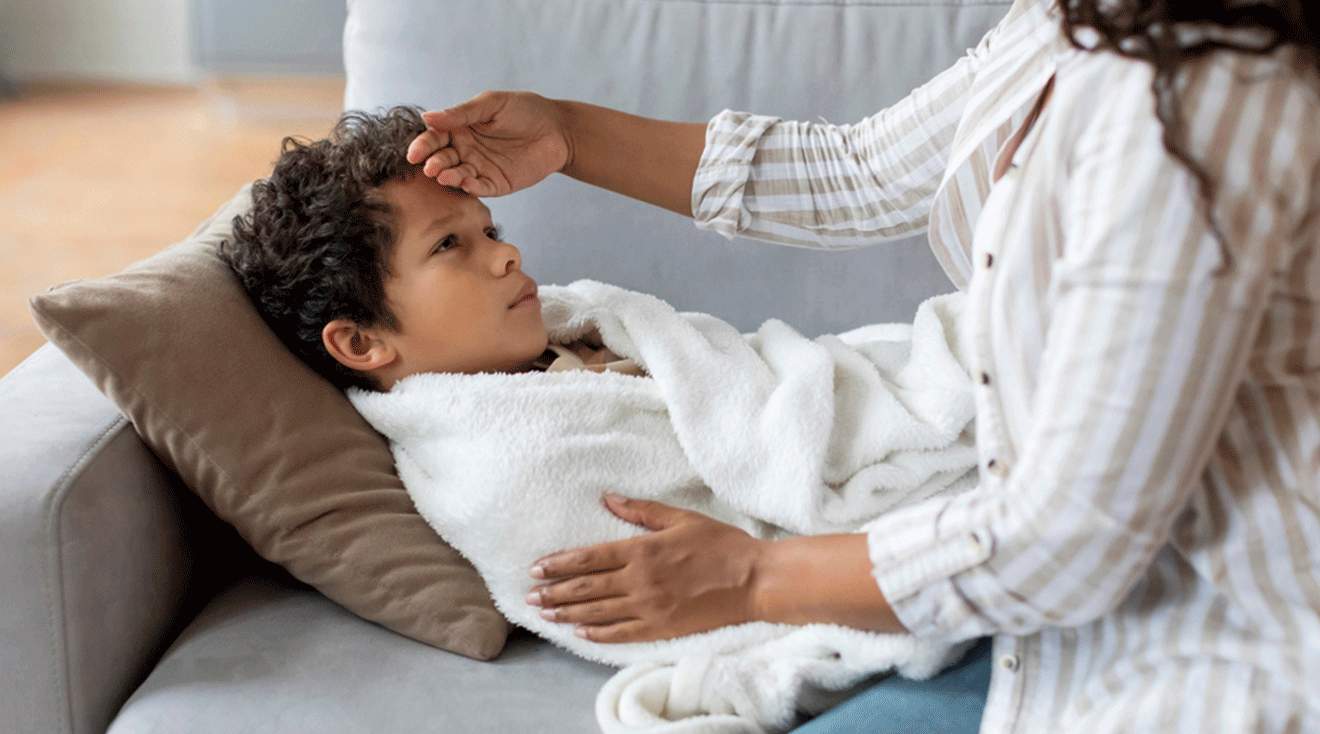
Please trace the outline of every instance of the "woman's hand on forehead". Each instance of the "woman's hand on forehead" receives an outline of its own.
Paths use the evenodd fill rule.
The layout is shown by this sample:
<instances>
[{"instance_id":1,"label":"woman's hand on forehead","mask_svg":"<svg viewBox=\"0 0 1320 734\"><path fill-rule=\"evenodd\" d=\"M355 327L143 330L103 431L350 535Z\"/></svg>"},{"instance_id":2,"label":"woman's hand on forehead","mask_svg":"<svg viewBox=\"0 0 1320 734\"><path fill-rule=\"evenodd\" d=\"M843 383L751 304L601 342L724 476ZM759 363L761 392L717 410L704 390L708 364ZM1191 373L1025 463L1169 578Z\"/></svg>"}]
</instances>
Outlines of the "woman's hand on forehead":
<instances>
[{"instance_id":1,"label":"woman's hand on forehead","mask_svg":"<svg viewBox=\"0 0 1320 734\"><path fill-rule=\"evenodd\" d=\"M409 163L423 163L423 174L444 185L454 187L476 196L502 196L531 186L565 167L570 157L570 144L561 122L562 113L554 102L530 93L486 92L462 104L445 110L428 112L422 116L429 127L412 141L406 154Z\"/></svg>"}]
</instances>

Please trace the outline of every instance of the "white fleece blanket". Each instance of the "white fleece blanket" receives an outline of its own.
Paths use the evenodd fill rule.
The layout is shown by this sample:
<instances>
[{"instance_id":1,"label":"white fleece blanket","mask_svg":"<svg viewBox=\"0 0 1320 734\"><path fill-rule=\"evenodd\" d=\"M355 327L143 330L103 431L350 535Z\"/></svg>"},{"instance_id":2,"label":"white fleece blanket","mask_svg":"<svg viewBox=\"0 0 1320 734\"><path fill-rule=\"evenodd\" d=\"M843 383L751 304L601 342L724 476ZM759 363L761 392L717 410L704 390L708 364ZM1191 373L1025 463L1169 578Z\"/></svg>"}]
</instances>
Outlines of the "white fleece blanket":
<instances>
[{"instance_id":1,"label":"white fleece blanket","mask_svg":"<svg viewBox=\"0 0 1320 734\"><path fill-rule=\"evenodd\" d=\"M622 667L597 698L597 718L605 733L755 732L784 730L822 692L846 689L874 673L894 669L913 678L931 676L960 653L960 648L904 635L881 635L828 625L791 626L751 623L661 642L605 645L575 638L570 626L547 623L526 602L531 562L555 551L635 536L643 531L608 514L601 504L601 493L613 491L705 512L763 537L863 530L867 522L890 508L969 486L974 479L973 397L957 339L962 295L941 296L922 304L912 325L878 325L812 340L773 319L748 336L708 314L679 313L658 298L590 281L540 290L545 320L554 342L595 341L641 364L650 378L585 371L509 374L422 374L403 379L388 393L350 391L351 402L391 442L399 474L421 513L440 535L471 560L488 584L496 604L510 620L586 658Z\"/></svg>"}]
</instances>

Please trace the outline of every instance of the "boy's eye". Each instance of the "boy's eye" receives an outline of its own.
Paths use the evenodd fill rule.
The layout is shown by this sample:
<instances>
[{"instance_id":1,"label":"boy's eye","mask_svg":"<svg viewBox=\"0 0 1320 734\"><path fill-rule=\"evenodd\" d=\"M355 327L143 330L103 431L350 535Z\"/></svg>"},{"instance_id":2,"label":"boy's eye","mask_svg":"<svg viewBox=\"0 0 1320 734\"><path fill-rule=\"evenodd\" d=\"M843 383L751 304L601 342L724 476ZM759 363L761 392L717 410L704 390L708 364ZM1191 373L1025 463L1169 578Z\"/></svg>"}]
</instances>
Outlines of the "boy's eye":
<instances>
[{"instance_id":1,"label":"boy's eye","mask_svg":"<svg viewBox=\"0 0 1320 734\"><path fill-rule=\"evenodd\" d=\"M433 253L443 252L458 246L459 244L458 239L454 234L449 234L438 243L437 243L433 250Z\"/></svg>"},{"instance_id":2,"label":"boy's eye","mask_svg":"<svg viewBox=\"0 0 1320 734\"><path fill-rule=\"evenodd\" d=\"M485 230L486 236L495 241L503 241L503 230L497 225L493 225Z\"/></svg>"}]
</instances>

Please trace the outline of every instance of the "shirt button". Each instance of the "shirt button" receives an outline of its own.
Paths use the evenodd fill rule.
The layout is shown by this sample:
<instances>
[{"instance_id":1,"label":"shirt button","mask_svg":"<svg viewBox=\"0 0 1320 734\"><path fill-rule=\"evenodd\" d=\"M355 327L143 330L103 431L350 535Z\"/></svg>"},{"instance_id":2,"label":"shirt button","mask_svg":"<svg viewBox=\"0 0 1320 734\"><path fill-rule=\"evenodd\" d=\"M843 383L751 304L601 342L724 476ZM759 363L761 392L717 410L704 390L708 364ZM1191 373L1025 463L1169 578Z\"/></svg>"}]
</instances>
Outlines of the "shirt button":
<instances>
[{"instance_id":1,"label":"shirt button","mask_svg":"<svg viewBox=\"0 0 1320 734\"><path fill-rule=\"evenodd\" d=\"M987 269L993 267L994 257L992 253L985 253L984 261L984 265Z\"/></svg>"},{"instance_id":2,"label":"shirt button","mask_svg":"<svg viewBox=\"0 0 1320 734\"><path fill-rule=\"evenodd\" d=\"M1003 478L1007 476L1009 471L1006 464L994 458L992 458L987 461L986 466L989 471L998 477Z\"/></svg>"},{"instance_id":3,"label":"shirt button","mask_svg":"<svg viewBox=\"0 0 1320 734\"><path fill-rule=\"evenodd\" d=\"M1011 654L1005 654L998 659L999 666L1003 669L1010 672L1016 672L1020 666L1020 661L1017 655Z\"/></svg>"},{"instance_id":4,"label":"shirt button","mask_svg":"<svg viewBox=\"0 0 1320 734\"><path fill-rule=\"evenodd\" d=\"M984 371L977 371L975 377L978 382L983 385L989 385L991 381L989 374Z\"/></svg>"}]
</instances>

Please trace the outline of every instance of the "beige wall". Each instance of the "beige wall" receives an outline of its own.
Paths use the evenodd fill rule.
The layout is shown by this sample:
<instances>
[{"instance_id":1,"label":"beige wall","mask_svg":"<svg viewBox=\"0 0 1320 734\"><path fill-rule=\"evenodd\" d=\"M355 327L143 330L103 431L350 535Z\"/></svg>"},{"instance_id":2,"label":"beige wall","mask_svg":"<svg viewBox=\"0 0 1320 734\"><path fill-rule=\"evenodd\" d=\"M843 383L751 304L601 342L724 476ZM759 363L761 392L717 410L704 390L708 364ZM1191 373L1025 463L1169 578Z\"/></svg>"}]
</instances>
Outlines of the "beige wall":
<instances>
[{"instance_id":1,"label":"beige wall","mask_svg":"<svg viewBox=\"0 0 1320 734\"><path fill-rule=\"evenodd\" d=\"M192 58L187 0L0 0L0 72L16 80L83 79L186 83L194 80L196 73Z\"/></svg>"}]
</instances>

